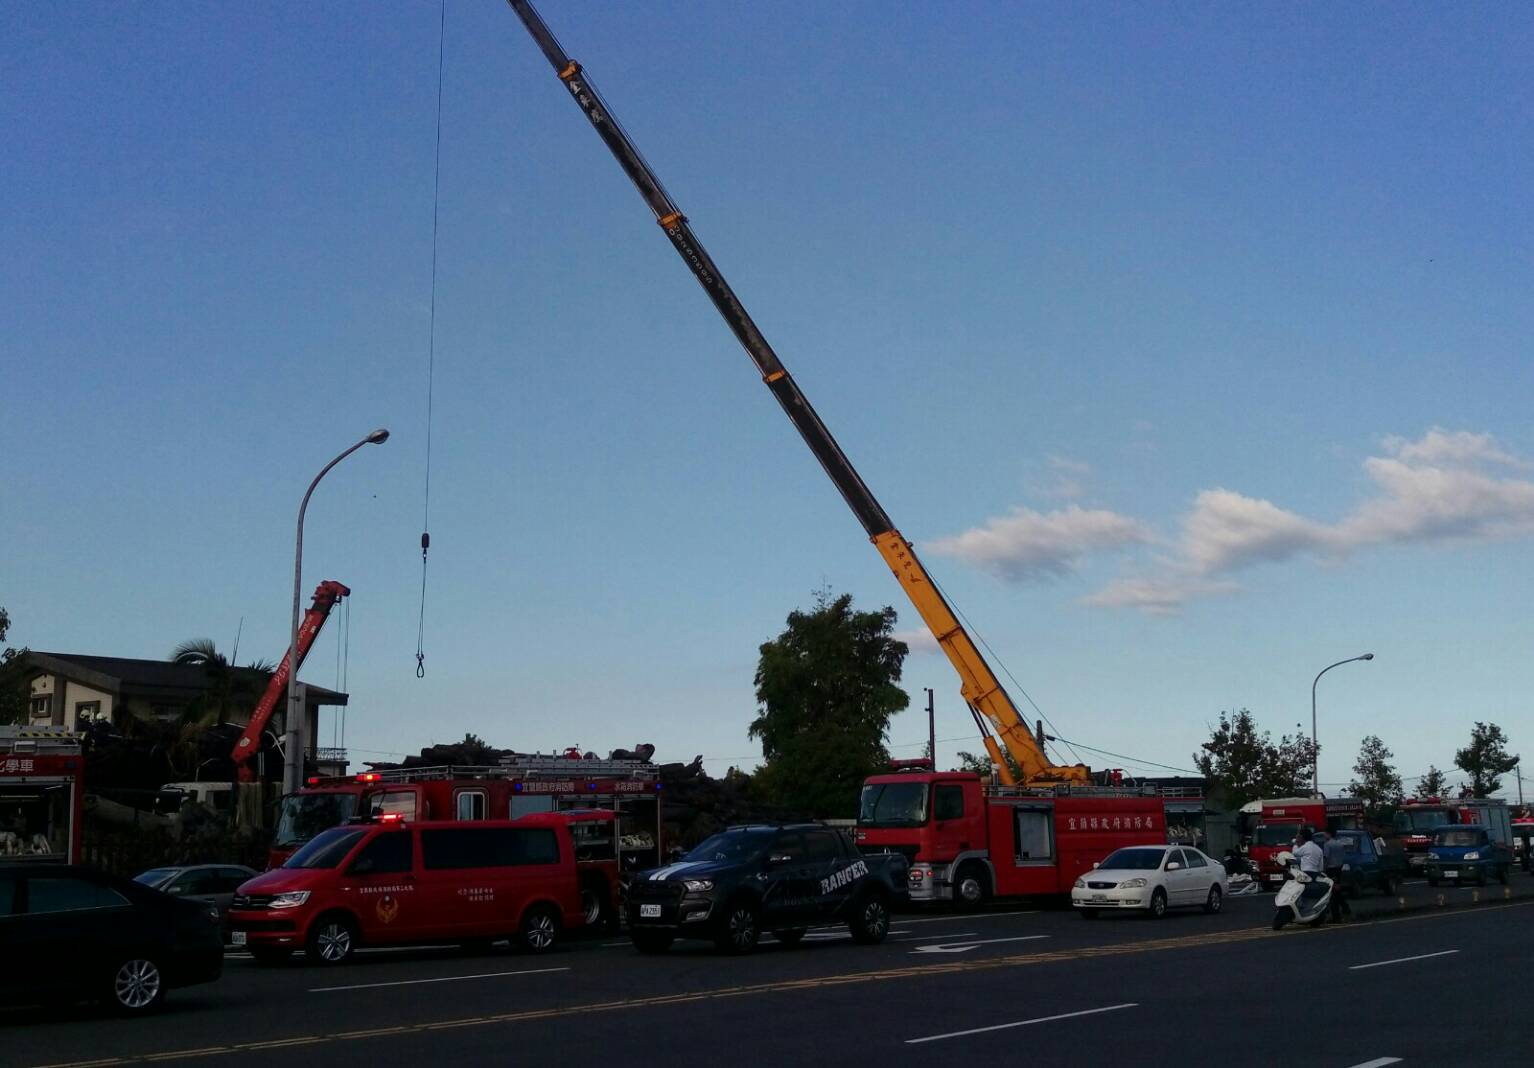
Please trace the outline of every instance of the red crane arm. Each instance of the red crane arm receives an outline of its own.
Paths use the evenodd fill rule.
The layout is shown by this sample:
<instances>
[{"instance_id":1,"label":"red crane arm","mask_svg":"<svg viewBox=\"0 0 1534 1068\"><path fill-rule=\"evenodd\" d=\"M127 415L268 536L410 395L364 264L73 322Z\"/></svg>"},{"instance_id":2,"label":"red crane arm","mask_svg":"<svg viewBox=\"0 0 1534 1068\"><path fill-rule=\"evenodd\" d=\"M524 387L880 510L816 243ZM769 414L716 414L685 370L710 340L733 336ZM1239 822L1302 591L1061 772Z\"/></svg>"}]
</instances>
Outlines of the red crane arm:
<instances>
[{"instance_id":1,"label":"red crane arm","mask_svg":"<svg viewBox=\"0 0 1534 1068\"><path fill-rule=\"evenodd\" d=\"M250 763L260 748L260 737L287 688L290 671L301 667L334 605L350 593L350 589L337 581L325 580L316 588L311 605L303 617L298 632L296 651L297 667L292 667L294 650L290 649L274 673L261 699L253 711L246 727L232 750L231 758L237 767L239 782L254 782L254 770Z\"/></svg>"}]
</instances>

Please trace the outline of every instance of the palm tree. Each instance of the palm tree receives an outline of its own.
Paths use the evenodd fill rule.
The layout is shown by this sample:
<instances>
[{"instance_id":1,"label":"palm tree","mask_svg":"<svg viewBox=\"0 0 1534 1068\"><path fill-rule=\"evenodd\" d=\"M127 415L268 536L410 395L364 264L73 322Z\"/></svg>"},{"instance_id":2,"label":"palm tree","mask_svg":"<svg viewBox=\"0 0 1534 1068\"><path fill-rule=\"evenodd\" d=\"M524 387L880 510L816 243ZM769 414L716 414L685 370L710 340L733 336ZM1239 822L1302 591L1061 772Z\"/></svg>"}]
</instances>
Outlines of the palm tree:
<instances>
[{"instance_id":1,"label":"palm tree","mask_svg":"<svg viewBox=\"0 0 1534 1068\"><path fill-rule=\"evenodd\" d=\"M183 723L203 726L224 725L231 710L249 711L255 705L276 667L265 660L253 661L246 669L233 668L211 639L197 638L184 641L173 650L169 659L174 663L202 666L208 676L209 686L205 693L188 705L181 718Z\"/></svg>"}]
</instances>

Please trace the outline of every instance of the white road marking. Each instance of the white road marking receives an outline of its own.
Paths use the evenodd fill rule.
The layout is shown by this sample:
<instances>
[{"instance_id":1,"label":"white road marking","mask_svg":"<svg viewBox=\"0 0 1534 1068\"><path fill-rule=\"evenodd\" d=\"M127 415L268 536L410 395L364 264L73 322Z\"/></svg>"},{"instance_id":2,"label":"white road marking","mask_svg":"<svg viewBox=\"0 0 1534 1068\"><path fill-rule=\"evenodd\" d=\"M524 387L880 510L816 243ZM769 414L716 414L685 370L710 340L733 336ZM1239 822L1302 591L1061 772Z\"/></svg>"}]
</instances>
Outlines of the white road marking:
<instances>
[{"instance_id":1,"label":"white road marking","mask_svg":"<svg viewBox=\"0 0 1534 1068\"><path fill-rule=\"evenodd\" d=\"M906 1040L905 1044L917 1044L1037 1024L1115 1011L1135 1007L1139 1003L1125 1003L1115 1005L1002 1024L976 1028Z\"/></svg>"},{"instance_id":2,"label":"white road marking","mask_svg":"<svg viewBox=\"0 0 1534 1068\"><path fill-rule=\"evenodd\" d=\"M1350 1066L1350 1068L1384 1068L1384 1066L1401 1063L1402 1058L1394 1057L1382 1057Z\"/></svg>"},{"instance_id":3,"label":"white road marking","mask_svg":"<svg viewBox=\"0 0 1534 1068\"><path fill-rule=\"evenodd\" d=\"M1443 951L1358 965L1351 966L1348 970L1360 970L1395 964L1439 957L1459 953L1457 949Z\"/></svg>"},{"instance_id":4,"label":"white road marking","mask_svg":"<svg viewBox=\"0 0 1534 1068\"><path fill-rule=\"evenodd\" d=\"M308 992L332 992L379 988L492 978L566 972L571 970L568 966L548 968L432 978L317 988L310 988Z\"/></svg>"},{"instance_id":5,"label":"white road marking","mask_svg":"<svg viewBox=\"0 0 1534 1068\"><path fill-rule=\"evenodd\" d=\"M969 940L925 945L916 947L910 953L961 953L977 948L981 945L997 943L1047 939L1049 935L1031 935L989 939Z\"/></svg>"}]
</instances>

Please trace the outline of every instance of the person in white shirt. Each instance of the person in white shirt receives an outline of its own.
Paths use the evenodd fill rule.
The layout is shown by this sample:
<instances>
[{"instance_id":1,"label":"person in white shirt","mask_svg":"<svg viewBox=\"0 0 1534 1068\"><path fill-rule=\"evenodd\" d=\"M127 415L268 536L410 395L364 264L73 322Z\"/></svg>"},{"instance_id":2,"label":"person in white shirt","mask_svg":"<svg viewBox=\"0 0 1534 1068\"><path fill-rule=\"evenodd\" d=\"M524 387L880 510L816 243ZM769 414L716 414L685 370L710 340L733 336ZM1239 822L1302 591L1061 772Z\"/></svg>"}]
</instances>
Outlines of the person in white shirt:
<instances>
[{"instance_id":1,"label":"person in white shirt","mask_svg":"<svg viewBox=\"0 0 1534 1068\"><path fill-rule=\"evenodd\" d=\"M1293 854L1303 874L1313 878L1324 873L1324 853L1321 847L1315 844L1310 829L1302 829L1299 836L1300 844L1294 849Z\"/></svg>"}]
</instances>

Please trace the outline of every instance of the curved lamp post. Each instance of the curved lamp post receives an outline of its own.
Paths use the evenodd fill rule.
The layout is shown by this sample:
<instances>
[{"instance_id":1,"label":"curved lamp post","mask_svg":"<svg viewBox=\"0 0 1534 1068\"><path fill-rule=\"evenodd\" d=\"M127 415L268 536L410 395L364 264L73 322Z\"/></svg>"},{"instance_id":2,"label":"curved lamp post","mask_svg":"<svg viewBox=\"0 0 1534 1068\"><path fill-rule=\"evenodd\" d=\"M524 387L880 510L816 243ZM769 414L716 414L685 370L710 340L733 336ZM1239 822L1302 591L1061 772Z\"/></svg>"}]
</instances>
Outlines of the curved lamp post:
<instances>
[{"instance_id":1,"label":"curved lamp post","mask_svg":"<svg viewBox=\"0 0 1534 1068\"><path fill-rule=\"evenodd\" d=\"M1317 737L1316 696L1316 685L1322 675L1338 666L1357 661L1371 661L1375 655L1371 652L1343 660L1330 665L1316 675L1312 688L1312 728L1313 754L1313 794L1319 796L1318 746Z\"/></svg>"},{"instance_id":2,"label":"curved lamp post","mask_svg":"<svg viewBox=\"0 0 1534 1068\"><path fill-rule=\"evenodd\" d=\"M304 496L298 513L289 653L289 672L287 684L287 715L285 723L284 793L295 792L301 785L303 762L303 748L300 737L301 710L297 709L297 680L298 668L296 653L300 623L301 577L304 518L309 500L316 487L328 472L348 456L365 445L385 443L391 434L387 429L381 428L371 432L338 455L322 468L310 484Z\"/></svg>"}]
</instances>

